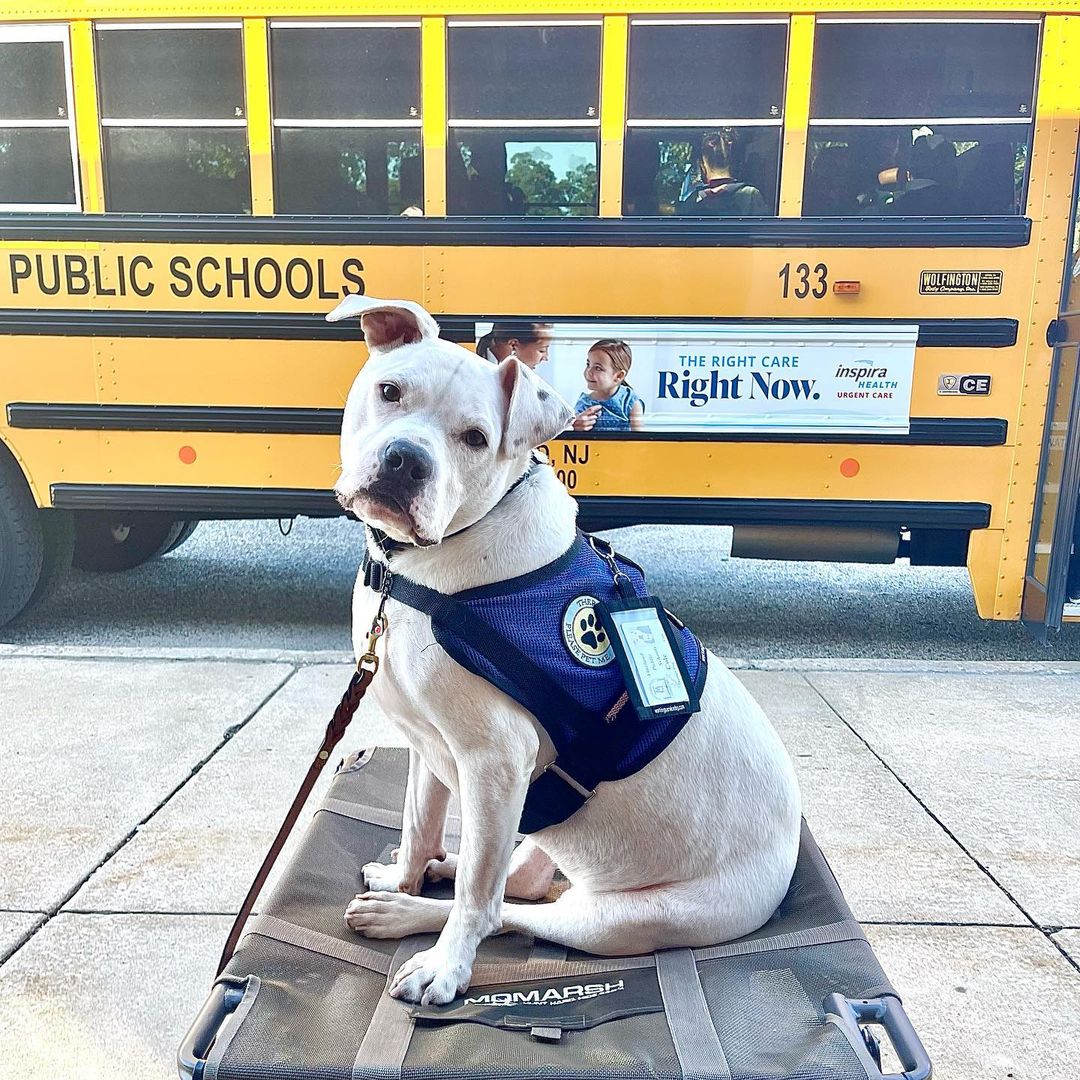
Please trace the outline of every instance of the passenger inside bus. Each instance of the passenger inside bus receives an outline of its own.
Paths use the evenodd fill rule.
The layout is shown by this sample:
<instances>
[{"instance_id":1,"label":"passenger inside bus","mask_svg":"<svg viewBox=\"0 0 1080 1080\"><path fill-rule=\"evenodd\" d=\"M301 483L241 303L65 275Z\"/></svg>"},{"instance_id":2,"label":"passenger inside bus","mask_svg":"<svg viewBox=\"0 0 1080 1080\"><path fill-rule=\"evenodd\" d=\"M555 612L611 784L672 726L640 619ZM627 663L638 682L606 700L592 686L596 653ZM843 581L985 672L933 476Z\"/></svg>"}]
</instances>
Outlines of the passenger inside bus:
<instances>
[{"instance_id":1,"label":"passenger inside bus","mask_svg":"<svg viewBox=\"0 0 1080 1080\"><path fill-rule=\"evenodd\" d=\"M728 128L705 134L701 140L697 164L699 177L685 194L681 193L677 211L681 215L742 217L766 215L770 212L759 189L739 179L734 173L736 165L736 134L734 129Z\"/></svg>"},{"instance_id":2,"label":"passenger inside bus","mask_svg":"<svg viewBox=\"0 0 1080 1080\"><path fill-rule=\"evenodd\" d=\"M874 215L907 216L1011 215L1018 212L1026 163L1026 143L1013 144L993 131L986 134L970 129L942 133L925 126L916 129L874 128L822 130L811 142L803 206L804 216L841 216Z\"/></svg>"},{"instance_id":3,"label":"passenger inside bus","mask_svg":"<svg viewBox=\"0 0 1080 1080\"><path fill-rule=\"evenodd\" d=\"M848 145L826 145L821 148L813 162L807 179L804 200L804 216L849 216L860 212L859 196L863 183L859 162L853 148Z\"/></svg>"},{"instance_id":4,"label":"passenger inside bus","mask_svg":"<svg viewBox=\"0 0 1080 1080\"><path fill-rule=\"evenodd\" d=\"M697 194L704 189L706 179L702 170L702 144L721 132L705 130L630 128L624 146L623 213L628 216L704 215L717 216L721 214L767 216L775 213L779 147L779 128L765 126L726 129L725 147L720 152L728 163L713 166L714 187L723 187L724 169L748 192L734 200L740 207L728 209L728 204L709 202L699 209ZM714 193L709 199L724 198Z\"/></svg>"}]
</instances>

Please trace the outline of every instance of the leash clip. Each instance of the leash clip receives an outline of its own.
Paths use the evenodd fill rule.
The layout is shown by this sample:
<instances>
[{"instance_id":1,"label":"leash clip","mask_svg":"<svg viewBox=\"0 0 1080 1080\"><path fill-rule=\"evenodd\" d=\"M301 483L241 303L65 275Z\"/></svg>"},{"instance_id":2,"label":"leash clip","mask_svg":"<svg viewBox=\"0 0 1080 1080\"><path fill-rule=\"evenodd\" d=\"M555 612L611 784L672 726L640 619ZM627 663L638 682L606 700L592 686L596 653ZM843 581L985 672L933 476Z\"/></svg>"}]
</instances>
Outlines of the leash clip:
<instances>
[{"instance_id":1,"label":"leash clip","mask_svg":"<svg viewBox=\"0 0 1080 1080\"><path fill-rule=\"evenodd\" d=\"M614 550L610 544L596 536L588 535L588 542L598 556L604 561L612 575L614 585L622 595L633 595L633 587L632 580L619 566L614 556Z\"/></svg>"},{"instance_id":2,"label":"leash clip","mask_svg":"<svg viewBox=\"0 0 1080 1080\"><path fill-rule=\"evenodd\" d=\"M369 631L366 650L360 657L357 664L357 671L368 671L373 675L378 671L380 661L375 649L379 641L385 634L389 624L385 612L386 602L390 592L392 576L387 566L382 575L380 603Z\"/></svg>"},{"instance_id":3,"label":"leash clip","mask_svg":"<svg viewBox=\"0 0 1080 1080\"><path fill-rule=\"evenodd\" d=\"M377 643L385 633L388 625L385 617L381 612L381 605L380 612L375 616L368 636L367 649L360 657L357 666L358 671L369 670L373 675L377 672L380 662L376 650Z\"/></svg>"}]
</instances>

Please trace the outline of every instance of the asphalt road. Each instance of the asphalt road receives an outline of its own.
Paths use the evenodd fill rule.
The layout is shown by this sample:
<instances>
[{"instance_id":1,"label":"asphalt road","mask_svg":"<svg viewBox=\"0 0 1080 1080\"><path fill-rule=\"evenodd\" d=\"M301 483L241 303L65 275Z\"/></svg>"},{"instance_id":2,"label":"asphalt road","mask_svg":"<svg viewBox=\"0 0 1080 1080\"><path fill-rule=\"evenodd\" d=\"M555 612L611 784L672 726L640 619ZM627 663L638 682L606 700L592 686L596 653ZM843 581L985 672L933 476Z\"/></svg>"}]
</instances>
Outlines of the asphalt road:
<instances>
[{"instance_id":1,"label":"asphalt road","mask_svg":"<svg viewBox=\"0 0 1080 1080\"><path fill-rule=\"evenodd\" d=\"M929 660L1080 660L1080 627L1068 627L1047 647L1032 640L1019 625L983 622L977 617L965 569L757 561L728 558L730 531L716 528L646 526L607 533L619 549L646 566L653 591L720 655L753 660L796 657L883 658ZM313 649L349 649L349 598L361 552L361 527L345 519L298 519L288 537L272 522L204 522L188 542L171 555L121 575L72 572L49 602L0 630L0 643L105 646Z\"/></svg>"}]
</instances>

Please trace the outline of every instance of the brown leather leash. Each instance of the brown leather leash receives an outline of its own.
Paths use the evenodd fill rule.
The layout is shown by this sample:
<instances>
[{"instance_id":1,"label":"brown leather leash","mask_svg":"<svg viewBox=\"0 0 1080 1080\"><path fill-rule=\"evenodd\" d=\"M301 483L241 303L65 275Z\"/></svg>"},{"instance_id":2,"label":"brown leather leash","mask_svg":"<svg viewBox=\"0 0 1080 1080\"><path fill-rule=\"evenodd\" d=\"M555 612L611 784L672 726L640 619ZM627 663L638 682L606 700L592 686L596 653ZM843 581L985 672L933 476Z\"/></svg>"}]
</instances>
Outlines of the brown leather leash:
<instances>
[{"instance_id":1,"label":"brown leather leash","mask_svg":"<svg viewBox=\"0 0 1080 1080\"><path fill-rule=\"evenodd\" d=\"M219 977L233 955L251 911L326 762L345 732L379 667L379 659L375 651L377 643L387 630L388 624L384 611L389 591L391 574L387 571L379 606L368 637L367 650L360 658L349 685L327 726L322 742L263 862L249 889L228 936L217 970Z\"/></svg>"}]
</instances>

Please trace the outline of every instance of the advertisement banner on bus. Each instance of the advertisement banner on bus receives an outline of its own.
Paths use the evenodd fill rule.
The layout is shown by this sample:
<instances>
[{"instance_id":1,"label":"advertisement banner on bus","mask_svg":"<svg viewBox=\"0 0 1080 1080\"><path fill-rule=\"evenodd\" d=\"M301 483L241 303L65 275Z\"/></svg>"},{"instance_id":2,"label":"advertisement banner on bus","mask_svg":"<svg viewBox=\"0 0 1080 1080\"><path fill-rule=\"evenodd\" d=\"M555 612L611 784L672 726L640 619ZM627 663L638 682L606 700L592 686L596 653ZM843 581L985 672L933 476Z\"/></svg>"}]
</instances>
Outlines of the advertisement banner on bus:
<instances>
[{"instance_id":1,"label":"advertisement banner on bus","mask_svg":"<svg viewBox=\"0 0 1080 1080\"><path fill-rule=\"evenodd\" d=\"M639 324L553 322L536 328L549 336L547 356L535 369L575 408L577 432L738 432L757 433L871 432L908 433L911 389L918 326L738 323L692 324L665 323ZM493 323L477 323L478 337L491 332Z\"/></svg>"}]
</instances>

